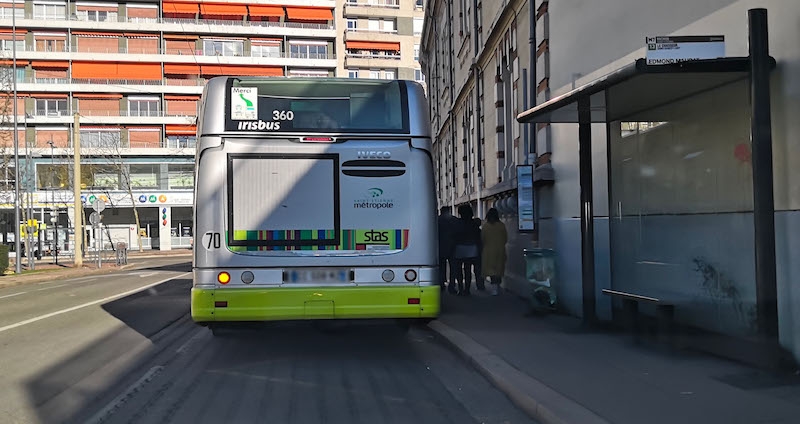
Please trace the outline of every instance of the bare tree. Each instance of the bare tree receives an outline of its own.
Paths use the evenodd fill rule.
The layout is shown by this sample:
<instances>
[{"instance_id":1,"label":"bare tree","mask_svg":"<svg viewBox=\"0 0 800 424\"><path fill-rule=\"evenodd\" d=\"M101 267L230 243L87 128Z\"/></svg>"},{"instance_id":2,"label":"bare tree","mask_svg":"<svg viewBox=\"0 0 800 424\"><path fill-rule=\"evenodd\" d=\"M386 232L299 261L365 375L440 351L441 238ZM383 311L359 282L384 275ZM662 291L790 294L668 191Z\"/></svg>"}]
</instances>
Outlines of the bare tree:
<instances>
[{"instance_id":1,"label":"bare tree","mask_svg":"<svg viewBox=\"0 0 800 424\"><path fill-rule=\"evenodd\" d=\"M109 199L113 199L112 191L121 190L125 192L125 197L132 207L136 228L137 243L139 251L143 253L143 247L139 214L136 199L133 191L136 187L131 177L130 166L124 161L122 145L119 132L97 132L81 142L81 147L93 156L101 159L97 165L89 168L86 176L90 178L94 187L107 193Z\"/></svg>"}]
</instances>

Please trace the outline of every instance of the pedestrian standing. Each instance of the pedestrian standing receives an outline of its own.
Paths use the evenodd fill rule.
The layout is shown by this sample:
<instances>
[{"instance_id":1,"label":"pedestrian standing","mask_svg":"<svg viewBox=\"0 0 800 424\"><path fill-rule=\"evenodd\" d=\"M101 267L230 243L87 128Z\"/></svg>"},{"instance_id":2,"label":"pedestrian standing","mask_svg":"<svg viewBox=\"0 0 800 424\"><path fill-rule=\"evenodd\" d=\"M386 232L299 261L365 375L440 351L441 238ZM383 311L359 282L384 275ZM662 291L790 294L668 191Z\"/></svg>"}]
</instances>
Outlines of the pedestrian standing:
<instances>
[{"instance_id":1,"label":"pedestrian standing","mask_svg":"<svg viewBox=\"0 0 800 424\"><path fill-rule=\"evenodd\" d=\"M442 291L446 286L450 287L450 292L455 292L455 283L454 278L455 262L453 258L454 244L454 233L457 219L451 213L449 205L440 209L440 214L438 218L439 265L439 282ZM448 266L450 271L448 280Z\"/></svg>"},{"instance_id":2,"label":"pedestrian standing","mask_svg":"<svg viewBox=\"0 0 800 424\"><path fill-rule=\"evenodd\" d=\"M475 267L480 258L479 247L481 236L479 227L474 224L472 208L468 205L463 205L458 208L459 217L455 237L454 258L456 262L456 278L459 288L459 294L465 296L469 296L472 279L472 274Z\"/></svg>"},{"instance_id":3,"label":"pedestrian standing","mask_svg":"<svg viewBox=\"0 0 800 424\"><path fill-rule=\"evenodd\" d=\"M489 278L491 285L491 291L492 295L497 295L499 291L499 285L501 284L505 269L506 256L507 232L505 225L500 221L498 212L495 208L491 208L487 213L486 220L482 227L481 233L482 247L483 247L481 260L483 274Z\"/></svg>"}]
</instances>

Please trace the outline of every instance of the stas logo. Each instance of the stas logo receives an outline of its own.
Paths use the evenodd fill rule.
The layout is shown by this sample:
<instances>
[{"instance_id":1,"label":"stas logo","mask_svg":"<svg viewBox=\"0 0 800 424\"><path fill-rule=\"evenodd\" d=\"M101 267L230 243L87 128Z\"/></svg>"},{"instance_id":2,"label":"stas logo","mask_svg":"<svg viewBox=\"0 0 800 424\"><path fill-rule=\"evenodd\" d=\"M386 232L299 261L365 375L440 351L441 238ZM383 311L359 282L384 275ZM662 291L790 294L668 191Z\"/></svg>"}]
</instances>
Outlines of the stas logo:
<instances>
[{"instance_id":1,"label":"stas logo","mask_svg":"<svg viewBox=\"0 0 800 424\"><path fill-rule=\"evenodd\" d=\"M241 122L238 123L238 130L261 131L275 131L280 130L281 124L280 122L266 122L262 120L257 121Z\"/></svg>"},{"instance_id":2,"label":"stas logo","mask_svg":"<svg viewBox=\"0 0 800 424\"><path fill-rule=\"evenodd\" d=\"M388 232L371 230L365 233L365 242L388 242L389 240Z\"/></svg>"}]
</instances>

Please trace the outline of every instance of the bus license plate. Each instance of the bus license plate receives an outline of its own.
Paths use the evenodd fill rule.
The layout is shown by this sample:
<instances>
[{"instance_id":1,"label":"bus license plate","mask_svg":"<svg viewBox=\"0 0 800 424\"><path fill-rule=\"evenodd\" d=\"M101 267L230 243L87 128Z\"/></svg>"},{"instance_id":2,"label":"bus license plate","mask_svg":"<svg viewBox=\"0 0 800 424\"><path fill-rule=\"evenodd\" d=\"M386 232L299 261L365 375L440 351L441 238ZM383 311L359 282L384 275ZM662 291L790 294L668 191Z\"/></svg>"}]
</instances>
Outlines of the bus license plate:
<instances>
[{"instance_id":1,"label":"bus license plate","mask_svg":"<svg viewBox=\"0 0 800 424\"><path fill-rule=\"evenodd\" d=\"M343 269L307 269L305 270L289 270L287 274L287 282L292 283L342 283L348 280L347 270Z\"/></svg>"}]
</instances>

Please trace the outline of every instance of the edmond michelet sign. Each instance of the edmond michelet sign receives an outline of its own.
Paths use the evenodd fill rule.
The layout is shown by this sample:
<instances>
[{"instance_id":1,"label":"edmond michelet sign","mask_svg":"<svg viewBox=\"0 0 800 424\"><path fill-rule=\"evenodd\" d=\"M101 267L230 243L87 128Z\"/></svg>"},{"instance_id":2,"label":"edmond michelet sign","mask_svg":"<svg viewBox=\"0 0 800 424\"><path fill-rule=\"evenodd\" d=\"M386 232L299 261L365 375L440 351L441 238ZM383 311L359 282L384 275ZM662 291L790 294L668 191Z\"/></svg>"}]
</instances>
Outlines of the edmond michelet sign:
<instances>
[{"instance_id":1,"label":"edmond michelet sign","mask_svg":"<svg viewBox=\"0 0 800 424\"><path fill-rule=\"evenodd\" d=\"M647 48L646 65L657 65L672 64L687 61L707 59L715 59L725 56L725 47L724 36L720 35L715 35L711 36L664 36L646 37Z\"/></svg>"}]
</instances>

